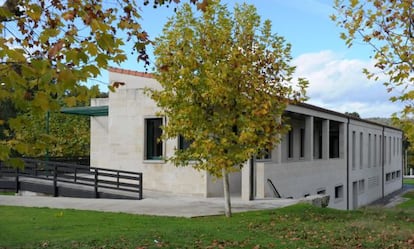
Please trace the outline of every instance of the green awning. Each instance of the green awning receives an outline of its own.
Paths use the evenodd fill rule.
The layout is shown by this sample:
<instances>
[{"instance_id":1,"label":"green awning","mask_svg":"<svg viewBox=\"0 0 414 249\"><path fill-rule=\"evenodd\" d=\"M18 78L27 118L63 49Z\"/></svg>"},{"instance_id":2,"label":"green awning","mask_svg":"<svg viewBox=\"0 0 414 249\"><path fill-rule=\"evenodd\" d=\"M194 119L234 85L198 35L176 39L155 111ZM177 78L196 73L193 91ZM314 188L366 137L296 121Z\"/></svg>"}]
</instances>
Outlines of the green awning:
<instances>
[{"instance_id":1,"label":"green awning","mask_svg":"<svg viewBox=\"0 0 414 249\"><path fill-rule=\"evenodd\" d=\"M81 107L63 108L61 109L61 113L78 115L89 116L108 116L108 106L91 106L89 107Z\"/></svg>"}]
</instances>

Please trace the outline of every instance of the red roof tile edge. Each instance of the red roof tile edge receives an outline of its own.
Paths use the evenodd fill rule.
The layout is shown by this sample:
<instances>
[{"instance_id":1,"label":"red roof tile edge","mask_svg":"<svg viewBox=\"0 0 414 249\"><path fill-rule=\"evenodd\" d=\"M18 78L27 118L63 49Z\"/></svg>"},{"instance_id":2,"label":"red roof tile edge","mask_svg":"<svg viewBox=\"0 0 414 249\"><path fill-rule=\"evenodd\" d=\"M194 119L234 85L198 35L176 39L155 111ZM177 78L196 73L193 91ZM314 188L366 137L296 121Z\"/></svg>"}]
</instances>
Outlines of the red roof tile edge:
<instances>
[{"instance_id":1,"label":"red roof tile edge","mask_svg":"<svg viewBox=\"0 0 414 249\"><path fill-rule=\"evenodd\" d=\"M142 77L149 78L154 78L154 74L150 73L142 72L131 70L124 69L112 67L108 67L108 71L111 72L124 74L129 75Z\"/></svg>"}]
</instances>

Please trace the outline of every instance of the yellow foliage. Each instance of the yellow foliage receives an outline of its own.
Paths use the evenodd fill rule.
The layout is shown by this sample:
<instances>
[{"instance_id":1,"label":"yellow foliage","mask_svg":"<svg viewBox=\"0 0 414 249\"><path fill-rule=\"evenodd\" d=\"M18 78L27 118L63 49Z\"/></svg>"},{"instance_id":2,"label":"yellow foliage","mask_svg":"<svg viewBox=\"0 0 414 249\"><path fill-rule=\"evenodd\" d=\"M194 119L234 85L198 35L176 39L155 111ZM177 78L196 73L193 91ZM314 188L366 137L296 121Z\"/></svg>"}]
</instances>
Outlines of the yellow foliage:
<instances>
[{"instance_id":1,"label":"yellow foliage","mask_svg":"<svg viewBox=\"0 0 414 249\"><path fill-rule=\"evenodd\" d=\"M364 73L368 79L380 80L378 70L382 71L387 77L383 84L387 86L387 91L393 91L396 95L391 98L392 102L399 101L404 103L406 107L398 114L402 119L411 118L414 113L412 108L413 104L414 94L412 94L412 86L414 83L414 77L411 76L414 69L414 47L412 14L413 8L413 1L375 0L367 0L363 1L353 0L335 0L334 7L336 11L332 20L345 31L340 33L340 37L345 40L347 45L352 46L353 41L365 43L371 46L373 52L372 57L375 61L375 70L364 69ZM409 126L403 126L406 133L414 142L414 135L409 130Z\"/></svg>"},{"instance_id":2,"label":"yellow foliage","mask_svg":"<svg viewBox=\"0 0 414 249\"><path fill-rule=\"evenodd\" d=\"M0 8L0 30L4 31L4 23L15 23L9 27L5 38L0 36L0 78L3 84L0 90L0 102L11 101L19 113L35 113L43 117L48 110L58 110L64 104L72 106L88 98L82 83L92 76L96 76L111 63L120 63L126 60L126 54L131 52L123 50L124 40L131 41L133 48L144 48L149 42L147 34L141 30L138 2L131 1L120 1L110 5L93 4L89 1L84 0L74 1L48 1L40 0L35 3L31 1L9 1L16 4L13 9ZM24 146L16 143L7 143L7 151L5 145L0 148L0 160L7 158L11 150L17 148L22 151ZM18 125L12 129L19 129L25 125L10 121ZM148 62L144 54L139 54L140 58ZM8 134L12 134L16 131L4 131ZM41 142L34 140L35 143Z\"/></svg>"},{"instance_id":3,"label":"yellow foliage","mask_svg":"<svg viewBox=\"0 0 414 249\"><path fill-rule=\"evenodd\" d=\"M179 165L188 165L188 161L192 161L191 165L197 169L203 169L217 177L222 176L223 167L228 172L240 170L240 166L259 151L269 149L279 141L278 135L286 131L285 126L278 123L286 105L294 100L303 101L307 80L299 79L296 84L293 78L295 68L289 65L291 60L290 47L283 38L271 33L271 21L261 22L254 6L245 4L237 5L232 13L217 1L212 1L201 15L195 14L189 5L184 4L164 27L164 32L155 42L155 49L157 73L157 79L164 89L159 91L153 90L148 92L159 105L169 120L164 130L164 139L173 138L180 135L193 142L191 147L183 151L178 151L169 160Z\"/></svg>"}]
</instances>

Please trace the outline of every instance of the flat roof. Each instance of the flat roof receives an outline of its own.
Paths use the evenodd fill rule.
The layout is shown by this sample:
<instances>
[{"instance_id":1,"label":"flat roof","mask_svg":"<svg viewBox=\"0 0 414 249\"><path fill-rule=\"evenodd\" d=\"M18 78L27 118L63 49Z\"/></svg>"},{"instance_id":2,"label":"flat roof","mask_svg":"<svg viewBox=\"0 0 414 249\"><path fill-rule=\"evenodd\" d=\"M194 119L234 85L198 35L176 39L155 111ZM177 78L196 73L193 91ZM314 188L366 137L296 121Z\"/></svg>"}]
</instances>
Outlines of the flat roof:
<instances>
[{"instance_id":1,"label":"flat roof","mask_svg":"<svg viewBox=\"0 0 414 249\"><path fill-rule=\"evenodd\" d=\"M89 106L87 107L81 107L63 108L61 109L61 113L78 115L87 116L108 116L108 106Z\"/></svg>"},{"instance_id":2,"label":"flat roof","mask_svg":"<svg viewBox=\"0 0 414 249\"><path fill-rule=\"evenodd\" d=\"M372 121L366 119L360 118L335 111L306 103L302 102L294 104L294 105L299 106L313 110L322 112L350 119L359 121L374 125L375 125L399 131L403 131L402 130L396 127L391 126Z\"/></svg>"}]
</instances>

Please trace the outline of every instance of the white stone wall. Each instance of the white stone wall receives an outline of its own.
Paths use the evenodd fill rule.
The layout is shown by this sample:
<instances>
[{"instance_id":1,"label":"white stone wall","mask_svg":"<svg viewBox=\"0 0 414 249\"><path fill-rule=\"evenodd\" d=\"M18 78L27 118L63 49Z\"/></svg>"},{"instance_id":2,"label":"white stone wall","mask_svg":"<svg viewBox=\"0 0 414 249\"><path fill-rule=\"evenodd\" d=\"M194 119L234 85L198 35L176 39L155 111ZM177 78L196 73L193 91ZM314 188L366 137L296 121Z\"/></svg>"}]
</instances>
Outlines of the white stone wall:
<instances>
[{"instance_id":1,"label":"white stone wall","mask_svg":"<svg viewBox=\"0 0 414 249\"><path fill-rule=\"evenodd\" d=\"M207 175L207 179L206 183L207 187L207 197L223 197L224 195L223 184L223 180L222 178L218 179L215 177L208 174ZM241 193L241 173L240 171L238 172L234 172L229 174L229 185L230 193L232 196L236 196L240 197Z\"/></svg>"},{"instance_id":2,"label":"white stone wall","mask_svg":"<svg viewBox=\"0 0 414 249\"><path fill-rule=\"evenodd\" d=\"M292 133L290 140L294 142L292 155L288 157L288 134L284 135L281 144L272 151L272 158L268 160L257 161L255 165L255 198L273 197L272 189L266 180L271 180L282 197L302 198L306 195L312 195L322 191L331 196L330 207L342 209L361 207L381 198L401 188L402 184L402 132L397 130L366 122L335 115L314 109L308 109L301 106L290 106L286 109L289 111ZM340 135L339 140L339 158L329 158L329 122L339 122ZM322 158L317 158L319 149L313 141L316 135L313 130L316 120L322 124ZM305 130L305 142L304 155L300 156L300 128ZM338 186L342 186L342 193L339 198L335 198L335 190ZM388 138L384 148L383 136ZM243 173L248 174L247 169Z\"/></svg>"},{"instance_id":3,"label":"white stone wall","mask_svg":"<svg viewBox=\"0 0 414 249\"><path fill-rule=\"evenodd\" d=\"M388 137L387 141L388 145L385 148L385 154L389 154L385 157L384 164L384 182L385 180L384 189L384 194L387 195L401 188L402 187L403 173L402 154L403 156L402 145L402 133L391 129L385 129L384 134ZM386 178L388 173L391 174L391 179L387 181ZM389 138L391 138L391 146L390 148ZM400 172L398 177L396 176L398 170ZM394 172L396 174L393 176Z\"/></svg>"},{"instance_id":4,"label":"white stone wall","mask_svg":"<svg viewBox=\"0 0 414 249\"><path fill-rule=\"evenodd\" d=\"M190 167L177 167L163 160L145 160L144 156L145 142L145 118L154 118L159 110L153 100L144 93L144 88L160 88L159 84L153 79L110 72L110 82L121 82L126 83L110 93L107 102L109 106L109 117L95 117L91 119L92 128L91 151L91 165L96 167L109 168L143 173L144 189L148 189L179 194L186 194L204 196L223 196L222 179L216 181L204 171L197 171ZM230 187L232 194L240 193L240 185L241 177L239 172L230 175ZM163 145L164 158L171 156L177 146L177 139L167 141ZM92 105L99 105L96 100ZM103 106L107 103L99 103Z\"/></svg>"},{"instance_id":5,"label":"white stone wall","mask_svg":"<svg viewBox=\"0 0 414 249\"><path fill-rule=\"evenodd\" d=\"M267 181L270 179L279 193L284 198L301 198L308 195L314 195L321 191L331 196L329 206L334 208L347 209L347 199L346 156L346 141L345 137L346 131L346 118L331 114L298 106L289 106L287 110L290 117L290 124L293 135L293 142L292 155L288 157L288 133L282 137L281 144L272 151L272 156L270 160L260 160L255 163L255 171L256 187L255 194L256 198L266 198L273 197L273 192ZM329 158L329 122L340 122L339 128L340 132L339 141L339 158ZM319 149L314 146L315 133L314 128L316 120L320 120L322 125L322 159L316 158L314 151ZM301 141L300 134L300 129L304 130L304 138L303 156L300 155L300 145ZM335 188L342 185L341 196L335 199Z\"/></svg>"},{"instance_id":6,"label":"white stone wall","mask_svg":"<svg viewBox=\"0 0 414 249\"><path fill-rule=\"evenodd\" d=\"M103 167L110 168L110 165L106 163L109 162L110 157L109 148L109 139L108 120L108 116L100 116L98 117L91 117L90 120L91 129L90 148L90 165L93 167ZM91 106L108 106L108 98L98 98L91 100Z\"/></svg>"},{"instance_id":7,"label":"white stone wall","mask_svg":"<svg viewBox=\"0 0 414 249\"><path fill-rule=\"evenodd\" d=\"M349 205L351 209L369 204L401 188L402 184L402 173L400 173L399 179L395 177L392 181L386 181L386 174L399 171L402 172L402 139L402 132L393 129L385 128L381 126L355 120L350 120L349 145L349 187L350 195L349 199L350 203ZM389 150L389 137L391 137L392 145L391 150ZM384 136L387 137L387 144L384 148ZM399 153L397 153L397 144L399 147ZM394 138L395 140L395 154L394 151ZM391 159L388 157L391 151Z\"/></svg>"},{"instance_id":8,"label":"white stone wall","mask_svg":"<svg viewBox=\"0 0 414 249\"><path fill-rule=\"evenodd\" d=\"M290 162L277 164L271 163L264 163L264 170L263 177L264 197L272 197L273 195L272 191L266 179L271 179L279 193L284 198L292 197L295 198L301 198L307 195L314 195L324 190L326 194L331 196L329 206L330 207L342 209L346 209L346 163L344 159L335 159L327 160L319 159L321 160L304 161ZM341 198L335 198L335 187L341 185L343 186L343 194Z\"/></svg>"},{"instance_id":9,"label":"white stone wall","mask_svg":"<svg viewBox=\"0 0 414 249\"><path fill-rule=\"evenodd\" d=\"M354 120L350 120L349 143L349 192L350 209L368 204L382 197L382 156L382 146L380 141L382 138L382 132L383 128L381 126L377 126ZM370 160L368 154L369 146L369 134L371 134L371 145ZM362 153L362 160L361 157L361 151Z\"/></svg>"},{"instance_id":10,"label":"white stone wall","mask_svg":"<svg viewBox=\"0 0 414 249\"><path fill-rule=\"evenodd\" d=\"M402 135L400 131L346 117L326 110L292 105L286 109L292 116L293 140L293 153L289 158L287 147L287 135L283 136L281 144L271 151L271 159L255 160L254 172L254 197L259 198L266 198L274 196L266 179L270 179L283 197L301 198L306 195L314 195L321 191L331 196L329 207L344 209L363 206L399 189L402 184ZM197 171L190 167L176 167L162 160L145 160L145 118L154 118L159 110L153 100L144 93L145 88L160 88L155 79L111 72L110 82L125 82L116 91L109 94L109 99L96 99L92 101L91 106L109 105L109 117L91 117L91 166L124 170L143 173L144 188L179 194L188 194L208 197L223 195L222 179L215 179L204 171ZM237 172L230 175L230 189L233 196L241 196L245 199L249 197L250 174L248 162L241 173ZM329 158L329 131L330 123L339 126L339 158ZM172 155L177 145L177 140L173 139L163 143L163 152L165 157ZM321 123L322 143L321 149L315 140L320 138L315 131L315 122ZM342 185L341 195L335 199L335 189ZM305 145L300 155L300 144L303 138ZM388 139L384 148L383 136ZM304 129L304 136L301 140L301 129ZM320 152L323 158L317 158ZM390 179L386 181L387 173Z\"/></svg>"}]
</instances>

